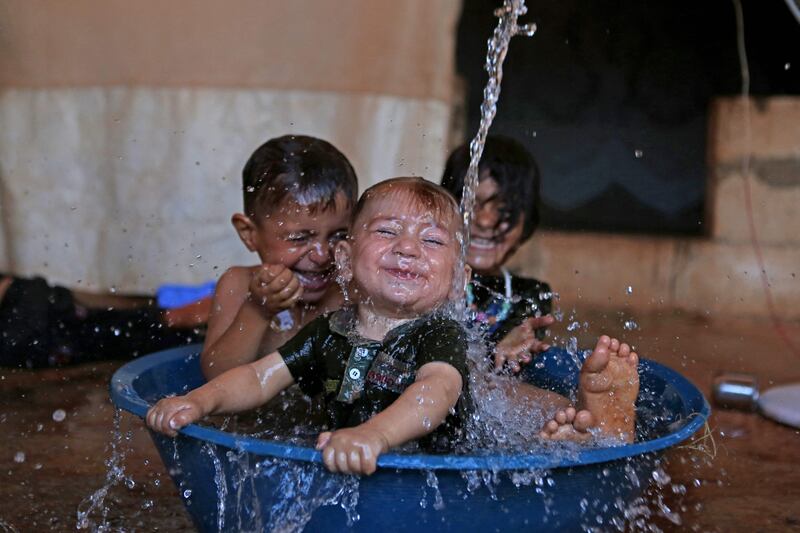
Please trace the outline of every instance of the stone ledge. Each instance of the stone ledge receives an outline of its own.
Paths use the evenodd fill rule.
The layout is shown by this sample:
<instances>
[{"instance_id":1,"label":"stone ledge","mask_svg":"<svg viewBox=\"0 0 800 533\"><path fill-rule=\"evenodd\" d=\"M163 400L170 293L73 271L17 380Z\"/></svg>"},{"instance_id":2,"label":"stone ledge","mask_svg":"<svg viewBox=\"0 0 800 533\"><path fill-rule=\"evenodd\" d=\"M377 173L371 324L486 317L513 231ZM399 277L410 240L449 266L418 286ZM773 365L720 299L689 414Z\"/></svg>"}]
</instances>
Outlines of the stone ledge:
<instances>
[{"instance_id":1,"label":"stone ledge","mask_svg":"<svg viewBox=\"0 0 800 533\"><path fill-rule=\"evenodd\" d=\"M800 98L791 96L778 96L776 97L743 99L739 97L716 98L712 103L709 127L709 160L717 164L735 163L749 155L756 158L783 159L800 159ZM748 121L750 129L749 136L746 129Z\"/></svg>"},{"instance_id":2,"label":"stone ledge","mask_svg":"<svg viewBox=\"0 0 800 533\"><path fill-rule=\"evenodd\" d=\"M768 316L766 298L754 251L749 244L717 242L704 239L668 238L543 231L539 233L512 258L510 265L515 272L548 281L560 295L562 308L567 309L584 305L641 309L674 308L693 312L737 316ZM796 246L767 246L762 248L775 308L782 317L791 320L800 319L800 251ZM633 289L629 295L626 289L629 285Z\"/></svg>"},{"instance_id":3,"label":"stone ledge","mask_svg":"<svg viewBox=\"0 0 800 533\"><path fill-rule=\"evenodd\" d=\"M758 238L762 245L800 244L798 208L800 204L800 159L796 164L798 184L794 185L782 185L771 183L760 177L751 174L749 180L751 205ZM728 175L724 180L718 181L714 190L714 207L711 214L711 233L715 241L723 241L743 244L751 242L745 199L746 184L742 173Z\"/></svg>"}]
</instances>

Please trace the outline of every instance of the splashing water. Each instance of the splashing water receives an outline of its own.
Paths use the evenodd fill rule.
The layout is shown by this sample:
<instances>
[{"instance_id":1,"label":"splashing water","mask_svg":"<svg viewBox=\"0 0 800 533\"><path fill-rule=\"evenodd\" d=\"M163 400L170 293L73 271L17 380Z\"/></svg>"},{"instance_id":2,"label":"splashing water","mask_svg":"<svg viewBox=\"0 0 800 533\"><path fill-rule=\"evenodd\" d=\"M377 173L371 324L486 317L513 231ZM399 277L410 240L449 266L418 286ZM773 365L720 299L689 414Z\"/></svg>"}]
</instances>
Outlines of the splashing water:
<instances>
[{"instance_id":1,"label":"splashing water","mask_svg":"<svg viewBox=\"0 0 800 533\"><path fill-rule=\"evenodd\" d=\"M128 450L123 445L123 435L120 428L122 410L116 409L114 415L111 444L111 454L106 463L107 471L104 485L79 503L77 511L77 529L89 529L100 532L109 531L108 518L109 507L104 503L110 489L122 483L131 490L135 485L134 480L125 473L124 461ZM94 522L93 515L100 510L100 519L99 523ZM132 437L129 433L124 438L127 442Z\"/></svg>"},{"instance_id":2,"label":"splashing water","mask_svg":"<svg viewBox=\"0 0 800 533\"><path fill-rule=\"evenodd\" d=\"M217 494L217 525L218 531L224 531L225 527L225 517L227 497L227 486L225 479L221 461L215 452L214 447L209 444L203 445L203 451L212 461L214 469L214 482Z\"/></svg>"}]
</instances>

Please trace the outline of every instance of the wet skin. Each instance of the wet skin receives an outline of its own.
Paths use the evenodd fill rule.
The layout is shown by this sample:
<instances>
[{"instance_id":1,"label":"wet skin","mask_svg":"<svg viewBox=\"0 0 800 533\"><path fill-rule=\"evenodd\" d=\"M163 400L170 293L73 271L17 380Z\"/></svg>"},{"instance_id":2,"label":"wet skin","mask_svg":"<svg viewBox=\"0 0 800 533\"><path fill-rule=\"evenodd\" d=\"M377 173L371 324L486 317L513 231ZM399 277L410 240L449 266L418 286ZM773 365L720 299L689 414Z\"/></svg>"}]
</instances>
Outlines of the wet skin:
<instances>
[{"instance_id":1,"label":"wet skin","mask_svg":"<svg viewBox=\"0 0 800 533\"><path fill-rule=\"evenodd\" d=\"M262 263L253 267L236 266L229 268L218 282L211 307L207 334L201 359L204 374L209 380L234 367L248 363L274 350L290 338L305 324L323 312L339 308L342 298L334 277L333 247L345 238L352 208L344 194L339 192L330 206L306 205L290 197L277 207L254 218L239 213L232 216L232 222L245 246L251 251L257 253ZM277 319L277 314L287 310L290 314Z\"/></svg>"},{"instance_id":2,"label":"wet skin","mask_svg":"<svg viewBox=\"0 0 800 533\"><path fill-rule=\"evenodd\" d=\"M474 212L470 228L470 245L467 252L467 261L474 271L482 274L493 275L501 275L501 268L519 246L524 222L522 216L512 228L503 218L502 201L499 197L500 189L497 182L485 171L481 176L476 192L476 200Z\"/></svg>"},{"instance_id":3,"label":"wet skin","mask_svg":"<svg viewBox=\"0 0 800 533\"><path fill-rule=\"evenodd\" d=\"M540 435L543 439L556 440L586 440L591 437L589 430L594 427L600 435L617 439L626 442L633 442L635 426L635 402L639 390L638 355L626 344L604 335L600 337L593 352L585 361L580 371L578 398L578 409L571 407L557 411L552 420L545 424Z\"/></svg>"},{"instance_id":4,"label":"wet skin","mask_svg":"<svg viewBox=\"0 0 800 533\"><path fill-rule=\"evenodd\" d=\"M374 311L384 317L409 318L428 313L446 301L450 295L457 256L457 243L455 237L455 217L442 218L411 205L407 200L394 194L372 200L356 221L351 242L342 242L337 250L337 260L346 276L353 279L354 292L360 306Z\"/></svg>"},{"instance_id":5,"label":"wet skin","mask_svg":"<svg viewBox=\"0 0 800 533\"><path fill-rule=\"evenodd\" d=\"M302 289L299 300L309 303L319 302L334 280L333 248L346 237L350 214L350 207L344 193L338 193L335 198L333 205L325 209L317 205L303 205L290 198L275 209L252 218L240 213L233 215L232 221L246 247L259 255L262 265L282 265L288 272L273 267L272 272L258 273L264 286L274 282L273 293L288 286L293 277L297 286ZM287 291L284 297L291 296L295 291Z\"/></svg>"}]
</instances>

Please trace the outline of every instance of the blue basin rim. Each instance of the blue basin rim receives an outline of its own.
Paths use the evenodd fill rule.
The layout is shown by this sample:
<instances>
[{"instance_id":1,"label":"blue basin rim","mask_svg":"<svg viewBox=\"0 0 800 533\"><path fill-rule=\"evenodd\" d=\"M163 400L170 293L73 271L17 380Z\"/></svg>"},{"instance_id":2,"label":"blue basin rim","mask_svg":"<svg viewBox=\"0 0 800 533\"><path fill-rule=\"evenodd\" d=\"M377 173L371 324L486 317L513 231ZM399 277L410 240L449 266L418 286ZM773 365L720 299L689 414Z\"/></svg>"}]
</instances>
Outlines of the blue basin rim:
<instances>
[{"instance_id":1,"label":"blue basin rim","mask_svg":"<svg viewBox=\"0 0 800 533\"><path fill-rule=\"evenodd\" d=\"M643 363L675 388L683 399L690 399L696 410L679 429L662 437L632 444L599 448L588 448L566 458L559 458L551 454L496 454L478 455L383 454L378 458L378 466L384 468L436 470L508 470L564 468L610 461L665 449L689 438L703 426L709 415L710 411L707 401L689 381L678 373L667 367L651 360L641 359ZM141 357L126 364L116 371L110 383L111 399L117 407L144 418L150 405L134 389L135 380L145 372L173 360L182 359L199 352L199 344L172 349ZM236 435L213 428L192 424L181 429L181 434L232 449L265 456L318 463L322 462L320 452L309 447Z\"/></svg>"}]
</instances>

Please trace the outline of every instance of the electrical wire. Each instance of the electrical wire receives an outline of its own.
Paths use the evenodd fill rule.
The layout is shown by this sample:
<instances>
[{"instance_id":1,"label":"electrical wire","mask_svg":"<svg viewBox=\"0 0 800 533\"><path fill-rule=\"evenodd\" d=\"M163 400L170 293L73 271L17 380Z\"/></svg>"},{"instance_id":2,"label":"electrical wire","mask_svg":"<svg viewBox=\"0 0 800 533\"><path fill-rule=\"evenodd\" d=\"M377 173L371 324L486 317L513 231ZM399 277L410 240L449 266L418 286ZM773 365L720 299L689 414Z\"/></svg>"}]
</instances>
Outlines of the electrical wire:
<instances>
[{"instance_id":1,"label":"electrical wire","mask_svg":"<svg viewBox=\"0 0 800 533\"><path fill-rule=\"evenodd\" d=\"M800 351L787 333L775 307L771 289L753 215L751 184L751 130L749 98L750 94L750 77L745 42L743 13L740 0L732 0L735 9L737 32L737 44L742 80L742 86L741 93L744 106L744 120L745 148L742 164L742 174L744 185L744 199L751 244L756 257L768 312L776 332L794 355L800 356Z\"/></svg>"}]
</instances>

